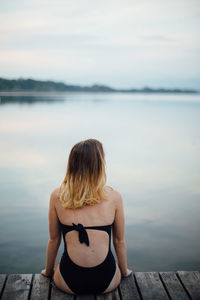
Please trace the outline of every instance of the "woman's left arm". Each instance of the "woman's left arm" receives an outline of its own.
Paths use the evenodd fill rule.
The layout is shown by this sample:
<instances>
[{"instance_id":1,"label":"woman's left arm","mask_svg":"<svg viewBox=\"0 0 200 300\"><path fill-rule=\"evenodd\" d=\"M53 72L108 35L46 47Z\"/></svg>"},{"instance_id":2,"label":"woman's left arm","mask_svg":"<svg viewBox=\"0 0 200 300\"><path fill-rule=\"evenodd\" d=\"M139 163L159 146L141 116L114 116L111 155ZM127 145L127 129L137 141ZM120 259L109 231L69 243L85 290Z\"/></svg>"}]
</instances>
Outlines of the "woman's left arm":
<instances>
[{"instance_id":1,"label":"woman's left arm","mask_svg":"<svg viewBox=\"0 0 200 300\"><path fill-rule=\"evenodd\" d=\"M49 239L47 248L46 261L46 267L45 269L41 271L41 274L45 276L50 277L53 275L55 262L60 244L61 240L61 232L59 224L59 220L57 214L55 206L55 202L57 195L56 190L54 190L51 194L50 198L49 209Z\"/></svg>"}]
</instances>

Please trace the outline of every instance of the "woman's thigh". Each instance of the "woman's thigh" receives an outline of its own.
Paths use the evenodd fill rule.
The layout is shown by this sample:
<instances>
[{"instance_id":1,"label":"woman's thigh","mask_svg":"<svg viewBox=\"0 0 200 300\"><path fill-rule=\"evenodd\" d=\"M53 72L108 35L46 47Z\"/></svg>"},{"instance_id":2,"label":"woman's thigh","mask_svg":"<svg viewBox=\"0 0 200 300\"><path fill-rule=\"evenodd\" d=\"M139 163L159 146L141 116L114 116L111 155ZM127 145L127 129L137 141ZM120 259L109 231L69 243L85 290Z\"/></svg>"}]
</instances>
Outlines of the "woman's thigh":
<instances>
[{"instance_id":1,"label":"woman's thigh","mask_svg":"<svg viewBox=\"0 0 200 300\"><path fill-rule=\"evenodd\" d=\"M121 278L121 273L117 263L116 264L116 271L113 278L110 283L108 287L104 292L105 293L111 292L112 291L120 284Z\"/></svg>"},{"instance_id":2,"label":"woman's thigh","mask_svg":"<svg viewBox=\"0 0 200 300\"><path fill-rule=\"evenodd\" d=\"M54 273L53 280L56 286L63 291L70 294L74 294L70 288L68 286L64 280L60 272L59 266L60 264L59 262Z\"/></svg>"}]
</instances>

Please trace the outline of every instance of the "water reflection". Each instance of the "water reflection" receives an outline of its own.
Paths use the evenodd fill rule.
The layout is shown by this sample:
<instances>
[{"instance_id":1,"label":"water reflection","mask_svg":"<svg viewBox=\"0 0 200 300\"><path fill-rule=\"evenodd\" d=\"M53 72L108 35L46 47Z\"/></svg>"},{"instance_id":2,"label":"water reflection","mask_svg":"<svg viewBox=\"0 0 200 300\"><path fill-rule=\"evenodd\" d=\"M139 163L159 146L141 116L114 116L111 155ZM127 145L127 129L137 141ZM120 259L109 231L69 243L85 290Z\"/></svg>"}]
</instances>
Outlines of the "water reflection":
<instances>
[{"instance_id":1,"label":"water reflection","mask_svg":"<svg viewBox=\"0 0 200 300\"><path fill-rule=\"evenodd\" d=\"M179 96L165 95L158 101L158 95L110 95L74 94L61 97L62 102L51 96L47 102L42 102L41 97L34 97L36 101L34 105L18 105L19 97L15 102L0 106L0 153L0 271L7 273L11 272L24 273L39 272L44 265L46 244L48 239L48 229L47 216L50 191L60 184L65 175L67 159L70 149L75 142L86 138L93 137L102 141L105 147L107 166L108 184L121 191L124 201L126 220L126 233L129 265L136 271L191 269L199 269L200 236L199 232L200 222L199 218L200 172L200 126L199 122L200 108L200 99L195 95Z\"/></svg>"},{"instance_id":2,"label":"water reflection","mask_svg":"<svg viewBox=\"0 0 200 300\"><path fill-rule=\"evenodd\" d=\"M51 96L14 96L0 96L0 105L10 104L12 103L16 103L20 105L27 104L33 105L34 104L38 102L41 102L50 104L56 101L63 101L67 99L59 97Z\"/></svg>"}]
</instances>

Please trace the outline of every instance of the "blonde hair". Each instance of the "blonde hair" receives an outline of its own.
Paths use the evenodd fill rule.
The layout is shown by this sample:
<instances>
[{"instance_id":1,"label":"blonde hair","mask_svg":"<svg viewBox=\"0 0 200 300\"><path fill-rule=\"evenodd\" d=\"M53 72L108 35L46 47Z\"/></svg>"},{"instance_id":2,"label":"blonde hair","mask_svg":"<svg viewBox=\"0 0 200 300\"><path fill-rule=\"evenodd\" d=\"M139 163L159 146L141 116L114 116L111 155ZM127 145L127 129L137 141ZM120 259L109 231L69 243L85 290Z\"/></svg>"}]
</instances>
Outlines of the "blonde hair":
<instances>
[{"instance_id":1,"label":"blonde hair","mask_svg":"<svg viewBox=\"0 0 200 300\"><path fill-rule=\"evenodd\" d=\"M99 203L107 199L103 191L106 181L105 165L103 145L96 139L87 139L89 140L82 141L74 145L71 151L69 156L66 175L61 185L59 194L59 198L63 207L68 208L74 209L81 208L85 206L92 205Z\"/></svg>"}]
</instances>

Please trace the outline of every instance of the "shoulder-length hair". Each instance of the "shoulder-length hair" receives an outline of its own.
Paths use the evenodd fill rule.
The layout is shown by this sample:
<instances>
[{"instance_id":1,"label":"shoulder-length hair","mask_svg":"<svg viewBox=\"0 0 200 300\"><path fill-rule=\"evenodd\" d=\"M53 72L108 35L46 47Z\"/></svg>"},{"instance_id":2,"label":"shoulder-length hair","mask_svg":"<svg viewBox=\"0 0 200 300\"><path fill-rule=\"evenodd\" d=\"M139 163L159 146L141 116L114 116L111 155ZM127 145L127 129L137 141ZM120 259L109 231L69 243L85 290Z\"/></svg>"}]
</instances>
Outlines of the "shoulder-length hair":
<instances>
[{"instance_id":1,"label":"shoulder-length hair","mask_svg":"<svg viewBox=\"0 0 200 300\"><path fill-rule=\"evenodd\" d=\"M59 198L64 208L69 208L74 209L81 208L85 206L92 205L99 203L107 199L103 191L106 182L105 163L105 156L102 144L98 140L94 139L89 139L80 142L74 145L71 151L69 156L66 175L63 181L60 189Z\"/></svg>"}]
</instances>

